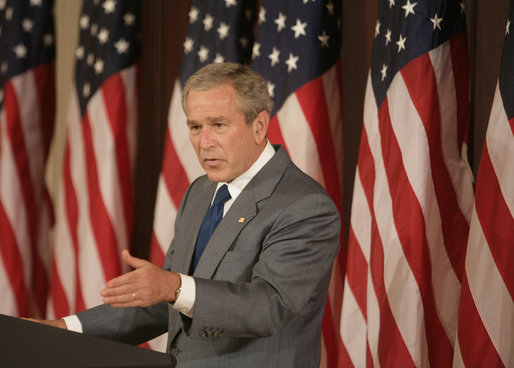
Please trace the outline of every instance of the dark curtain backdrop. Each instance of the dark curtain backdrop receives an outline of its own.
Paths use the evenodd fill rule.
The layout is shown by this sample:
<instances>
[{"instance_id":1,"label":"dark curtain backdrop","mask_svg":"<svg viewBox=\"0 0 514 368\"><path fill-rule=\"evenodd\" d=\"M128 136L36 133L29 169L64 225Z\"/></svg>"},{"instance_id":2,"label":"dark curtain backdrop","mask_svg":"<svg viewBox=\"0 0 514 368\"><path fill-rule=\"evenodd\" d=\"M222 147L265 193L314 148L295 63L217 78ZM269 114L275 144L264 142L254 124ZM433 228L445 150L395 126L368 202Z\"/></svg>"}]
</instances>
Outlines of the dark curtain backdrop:
<instances>
[{"instance_id":1,"label":"dark curtain backdrop","mask_svg":"<svg viewBox=\"0 0 514 368\"><path fill-rule=\"evenodd\" d=\"M142 32L141 95L138 156L136 166L136 177L135 220L132 247L135 254L141 257L147 257L152 231L153 211L160 168L170 100L174 82L179 72L183 42L187 29L190 0L154 0L142 2ZM342 50L343 122L344 168L343 218L346 235L349 221L355 168L357 160L362 121L364 93L369 66L378 6L378 0L343 0L343 46ZM477 172L481 152L498 75L509 0L476 0L466 2L470 65L470 90L471 118L469 141L469 157L473 173Z\"/></svg>"}]
</instances>

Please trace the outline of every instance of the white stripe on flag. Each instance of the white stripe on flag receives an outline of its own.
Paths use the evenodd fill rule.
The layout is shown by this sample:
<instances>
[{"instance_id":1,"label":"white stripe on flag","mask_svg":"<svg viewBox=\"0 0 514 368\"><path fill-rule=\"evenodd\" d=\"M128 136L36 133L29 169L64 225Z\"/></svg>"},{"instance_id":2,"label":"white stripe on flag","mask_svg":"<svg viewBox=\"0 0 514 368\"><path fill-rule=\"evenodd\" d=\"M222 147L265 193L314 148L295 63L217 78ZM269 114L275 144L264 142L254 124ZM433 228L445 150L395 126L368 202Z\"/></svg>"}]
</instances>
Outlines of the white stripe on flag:
<instances>
[{"instance_id":1,"label":"white stripe on flag","mask_svg":"<svg viewBox=\"0 0 514 368\"><path fill-rule=\"evenodd\" d=\"M397 74L391 85L387 94L390 101L402 101L402 105L395 103L389 103L391 121L402 155L403 164L411 186L421 207L425 223L430 261L432 268L432 283L434 296L437 309L444 328L451 341L455 341L460 283L446 252L445 243L442 233L441 217L434 185L430 163L430 155L425 128L409 96L409 92L401 74ZM420 161L427 164L420 166Z\"/></svg>"},{"instance_id":2,"label":"white stripe on flag","mask_svg":"<svg viewBox=\"0 0 514 368\"><path fill-rule=\"evenodd\" d=\"M458 141L457 126L457 98L453 73L449 75L448 71L452 71L454 67L446 64L451 64L451 53L450 42L446 42L437 48L430 51L429 53L436 79L440 110L441 128L441 138L443 158L450 176L457 199L458 204L462 214L469 224L473 203L474 193L472 184L474 180L472 171L467 161L467 149L464 154L460 153L456 142Z\"/></svg>"},{"instance_id":3,"label":"white stripe on flag","mask_svg":"<svg viewBox=\"0 0 514 368\"><path fill-rule=\"evenodd\" d=\"M308 122L302 112L302 109L295 93L288 96L288 97L279 111L278 110L277 116L281 131L288 151L293 162L302 170L324 186L324 179L316 144Z\"/></svg>"},{"instance_id":4,"label":"white stripe on flag","mask_svg":"<svg viewBox=\"0 0 514 368\"><path fill-rule=\"evenodd\" d=\"M512 319L512 311L514 307L512 298L498 270L479 221L474 207L466 258L466 272L469 282L469 286L474 302L483 324L488 333L490 339L504 363L514 361L514 351L512 345L512 329L514 321Z\"/></svg>"}]
</instances>

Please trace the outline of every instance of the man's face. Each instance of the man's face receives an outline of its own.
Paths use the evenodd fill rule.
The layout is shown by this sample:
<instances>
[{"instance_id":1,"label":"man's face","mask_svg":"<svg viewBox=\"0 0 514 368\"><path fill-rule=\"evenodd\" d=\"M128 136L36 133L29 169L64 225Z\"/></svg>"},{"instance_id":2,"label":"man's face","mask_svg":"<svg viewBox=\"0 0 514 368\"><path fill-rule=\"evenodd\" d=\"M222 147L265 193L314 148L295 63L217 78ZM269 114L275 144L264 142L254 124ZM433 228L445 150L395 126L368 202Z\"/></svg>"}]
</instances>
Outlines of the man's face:
<instances>
[{"instance_id":1,"label":"man's face","mask_svg":"<svg viewBox=\"0 0 514 368\"><path fill-rule=\"evenodd\" d=\"M261 112L251 124L246 124L244 116L237 108L237 95L235 89L229 84L223 84L206 91L190 91L186 100L185 109L190 136L190 140L194 148L200 163L206 172L210 180L217 182L229 182L247 171L259 156L266 144L266 132L270 116L265 112Z\"/></svg>"}]
</instances>

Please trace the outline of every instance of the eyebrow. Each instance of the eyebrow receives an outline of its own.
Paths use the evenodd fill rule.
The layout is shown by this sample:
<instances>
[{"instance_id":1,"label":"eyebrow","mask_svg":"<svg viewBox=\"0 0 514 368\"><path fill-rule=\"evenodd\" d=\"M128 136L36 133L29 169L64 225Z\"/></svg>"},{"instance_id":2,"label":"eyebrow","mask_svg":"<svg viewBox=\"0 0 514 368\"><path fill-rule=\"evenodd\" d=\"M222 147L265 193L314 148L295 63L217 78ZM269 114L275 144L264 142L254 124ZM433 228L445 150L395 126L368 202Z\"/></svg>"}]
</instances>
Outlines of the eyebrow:
<instances>
[{"instance_id":1,"label":"eyebrow","mask_svg":"<svg viewBox=\"0 0 514 368\"><path fill-rule=\"evenodd\" d=\"M226 122L230 120L223 116L215 116L213 117L208 117L207 119L209 123L211 123ZM196 125L198 124L196 120L186 120L188 126L189 125Z\"/></svg>"}]
</instances>

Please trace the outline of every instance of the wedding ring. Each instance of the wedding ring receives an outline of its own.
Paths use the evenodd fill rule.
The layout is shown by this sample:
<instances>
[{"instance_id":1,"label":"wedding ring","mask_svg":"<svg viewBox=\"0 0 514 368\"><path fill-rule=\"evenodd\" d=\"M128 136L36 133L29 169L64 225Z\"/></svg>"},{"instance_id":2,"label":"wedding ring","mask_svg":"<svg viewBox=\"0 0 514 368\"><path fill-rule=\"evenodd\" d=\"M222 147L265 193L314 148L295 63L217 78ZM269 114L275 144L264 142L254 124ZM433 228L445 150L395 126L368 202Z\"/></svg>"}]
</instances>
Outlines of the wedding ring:
<instances>
[{"instance_id":1,"label":"wedding ring","mask_svg":"<svg viewBox=\"0 0 514 368\"><path fill-rule=\"evenodd\" d=\"M134 298L135 300L136 294L137 293L132 293L133 300Z\"/></svg>"}]
</instances>

